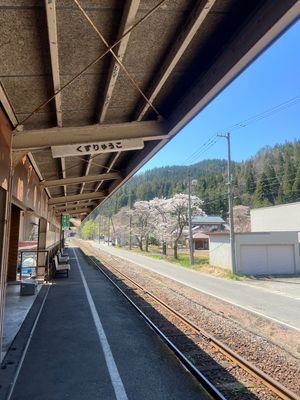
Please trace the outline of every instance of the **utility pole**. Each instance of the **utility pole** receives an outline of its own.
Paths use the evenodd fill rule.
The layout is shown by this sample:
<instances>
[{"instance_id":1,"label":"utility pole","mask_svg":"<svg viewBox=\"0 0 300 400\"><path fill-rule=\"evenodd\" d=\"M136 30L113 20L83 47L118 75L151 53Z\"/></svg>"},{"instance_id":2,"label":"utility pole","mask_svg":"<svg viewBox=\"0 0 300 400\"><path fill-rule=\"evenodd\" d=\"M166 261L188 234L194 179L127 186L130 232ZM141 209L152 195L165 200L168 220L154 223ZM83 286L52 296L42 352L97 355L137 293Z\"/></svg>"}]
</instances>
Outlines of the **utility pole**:
<instances>
[{"instance_id":1,"label":"utility pole","mask_svg":"<svg viewBox=\"0 0 300 400\"><path fill-rule=\"evenodd\" d=\"M192 232L191 210L191 180L190 171L188 174L188 215L189 233L189 252L190 264L193 265L194 263L193 241Z\"/></svg>"},{"instance_id":2,"label":"utility pole","mask_svg":"<svg viewBox=\"0 0 300 400\"><path fill-rule=\"evenodd\" d=\"M132 217L130 214L129 221L129 250L132 250Z\"/></svg>"},{"instance_id":3,"label":"utility pole","mask_svg":"<svg viewBox=\"0 0 300 400\"><path fill-rule=\"evenodd\" d=\"M132 216L130 212L129 221L129 250L132 250ZM129 202L128 200L130 210L132 210L132 193L130 190L129 197Z\"/></svg>"},{"instance_id":4,"label":"utility pole","mask_svg":"<svg viewBox=\"0 0 300 400\"><path fill-rule=\"evenodd\" d=\"M227 133L223 135L220 134L216 136L225 138L227 140L228 156L228 184L227 182L228 188L228 202L229 210L230 232L230 237L231 253L231 257L232 271L235 275L236 271L236 264L235 243L234 223L233 212L233 206L232 185L232 181L231 160L231 155L230 136L230 132Z\"/></svg>"},{"instance_id":5,"label":"utility pole","mask_svg":"<svg viewBox=\"0 0 300 400\"><path fill-rule=\"evenodd\" d=\"M110 233L110 215L109 213L108 220L108 237L107 244L109 247Z\"/></svg>"},{"instance_id":6,"label":"utility pole","mask_svg":"<svg viewBox=\"0 0 300 400\"><path fill-rule=\"evenodd\" d=\"M114 237L112 239L115 239L114 240L114 242L113 241L113 240L112 241L112 246L115 242L116 234L114 225L112 215L111 213L110 216L111 225L113 229L113 233Z\"/></svg>"},{"instance_id":7,"label":"utility pole","mask_svg":"<svg viewBox=\"0 0 300 400\"><path fill-rule=\"evenodd\" d=\"M100 218L101 218L100 213L98 219L98 223L99 237L99 245L100 243L100 235L101 237L100 232L101 225Z\"/></svg>"}]
</instances>

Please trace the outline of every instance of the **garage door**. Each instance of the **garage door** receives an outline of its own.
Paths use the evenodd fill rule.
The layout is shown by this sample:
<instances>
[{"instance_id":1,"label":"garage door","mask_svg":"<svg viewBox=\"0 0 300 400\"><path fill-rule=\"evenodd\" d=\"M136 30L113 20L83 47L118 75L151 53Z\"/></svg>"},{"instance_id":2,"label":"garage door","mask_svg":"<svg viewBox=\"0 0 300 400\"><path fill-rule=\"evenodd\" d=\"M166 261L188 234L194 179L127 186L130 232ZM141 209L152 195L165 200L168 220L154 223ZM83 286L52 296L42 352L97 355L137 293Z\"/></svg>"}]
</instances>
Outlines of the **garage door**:
<instances>
[{"instance_id":1,"label":"garage door","mask_svg":"<svg viewBox=\"0 0 300 400\"><path fill-rule=\"evenodd\" d=\"M259 275L266 274L291 274L295 273L295 269L294 250L292 245L241 245L240 249L241 261L241 268L240 273L249 274L255 274Z\"/></svg>"}]
</instances>

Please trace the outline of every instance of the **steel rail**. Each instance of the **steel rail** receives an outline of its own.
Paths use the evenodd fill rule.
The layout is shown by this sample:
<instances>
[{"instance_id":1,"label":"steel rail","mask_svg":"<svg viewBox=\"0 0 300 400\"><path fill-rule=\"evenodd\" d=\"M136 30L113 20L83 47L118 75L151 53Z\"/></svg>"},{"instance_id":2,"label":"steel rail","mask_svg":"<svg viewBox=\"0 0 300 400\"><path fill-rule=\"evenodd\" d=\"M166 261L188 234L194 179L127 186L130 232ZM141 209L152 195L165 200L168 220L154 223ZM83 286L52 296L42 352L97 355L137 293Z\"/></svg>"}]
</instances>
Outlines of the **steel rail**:
<instances>
[{"instance_id":1,"label":"steel rail","mask_svg":"<svg viewBox=\"0 0 300 400\"><path fill-rule=\"evenodd\" d=\"M196 325L194 323L171 307L162 300L132 279L115 267L108 261L101 262L103 265L114 270L137 287L148 295L157 302L174 315L180 320L184 322L197 333L202 335L204 337L220 352L255 378L257 379L283 400L300 400L300 397L285 387L280 383L268 375L234 351L210 334ZM95 262L91 259L95 264Z\"/></svg>"},{"instance_id":2,"label":"steel rail","mask_svg":"<svg viewBox=\"0 0 300 400\"><path fill-rule=\"evenodd\" d=\"M227 400L211 382L200 372L174 344L146 315L126 294L108 275L96 262L83 251L80 246L80 249L84 256L88 258L97 268L117 289L126 299L139 313L142 317L155 332L160 336L170 349L174 352L176 356L181 362L188 371L195 377L211 397L212 395L214 400Z\"/></svg>"}]
</instances>

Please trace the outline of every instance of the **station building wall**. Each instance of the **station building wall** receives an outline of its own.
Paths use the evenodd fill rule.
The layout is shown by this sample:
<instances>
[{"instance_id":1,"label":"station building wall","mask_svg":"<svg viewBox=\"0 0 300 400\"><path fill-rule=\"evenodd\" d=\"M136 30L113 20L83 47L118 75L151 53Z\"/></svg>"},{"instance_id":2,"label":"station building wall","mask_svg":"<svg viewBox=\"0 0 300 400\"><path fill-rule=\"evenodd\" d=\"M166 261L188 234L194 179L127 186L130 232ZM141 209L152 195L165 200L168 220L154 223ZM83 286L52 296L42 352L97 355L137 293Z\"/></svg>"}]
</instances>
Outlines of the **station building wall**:
<instances>
[{"instance_id":1,"label":"station building wall","mask_svg":"<svg viewBox=\"0 0 300 400\"><path fill-rule=\"evenodd\" d=\"M20 231L21 213L30 213L35 220L51 221L51 224L44 224L45 228L44 237L47 237L47 241L43 241L42 246L55 244L60 240L60 223L55 217L54 212L48 209L48 196L41 186L39 178L37 174L26 155L19 157L11 152L12 128L2 109L0 103L0 350L2 346L3 321L6 287L7 280L15 280L18 260L18 248ZM23 234L24 230L28 233L28 227L31 223L29 218L23 226ZM48 226L50 232L45 232Z\"/></svg>"}]
</instances>

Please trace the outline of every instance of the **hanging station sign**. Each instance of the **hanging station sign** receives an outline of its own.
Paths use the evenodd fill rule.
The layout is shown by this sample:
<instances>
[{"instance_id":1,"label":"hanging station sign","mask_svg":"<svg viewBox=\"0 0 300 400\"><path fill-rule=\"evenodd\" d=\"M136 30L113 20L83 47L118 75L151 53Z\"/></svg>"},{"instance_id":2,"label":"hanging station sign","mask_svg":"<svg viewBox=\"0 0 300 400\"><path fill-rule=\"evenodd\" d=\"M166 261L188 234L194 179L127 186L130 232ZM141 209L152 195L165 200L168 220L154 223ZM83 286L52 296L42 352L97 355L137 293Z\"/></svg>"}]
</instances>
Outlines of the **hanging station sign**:
<instances>
[{"instance_id":1,"label":"hanging station sign","mask_svg":"<svg viewBox=\"0 0 300 400\"><path fill-rule=\"evenodd\" d=\"M61 217L61 225L63 230L68 230L70 226L70 215L68 214L62 214Z\"/></svg>"},{"instance_id":2,"label":"hanging station sign","mask_svg":"<svg viewBox=\"0 0 300 400\"><path fill-rule=\"evenodd\" d=\"M124 151L135 150L144 148L144 143L143 139L126 139L122 140L115 140L99 142L88 143L84 143L73 145L52 146L51 149L53 158L87 155L93 154Z\"/></svg>"}]
</instances>

